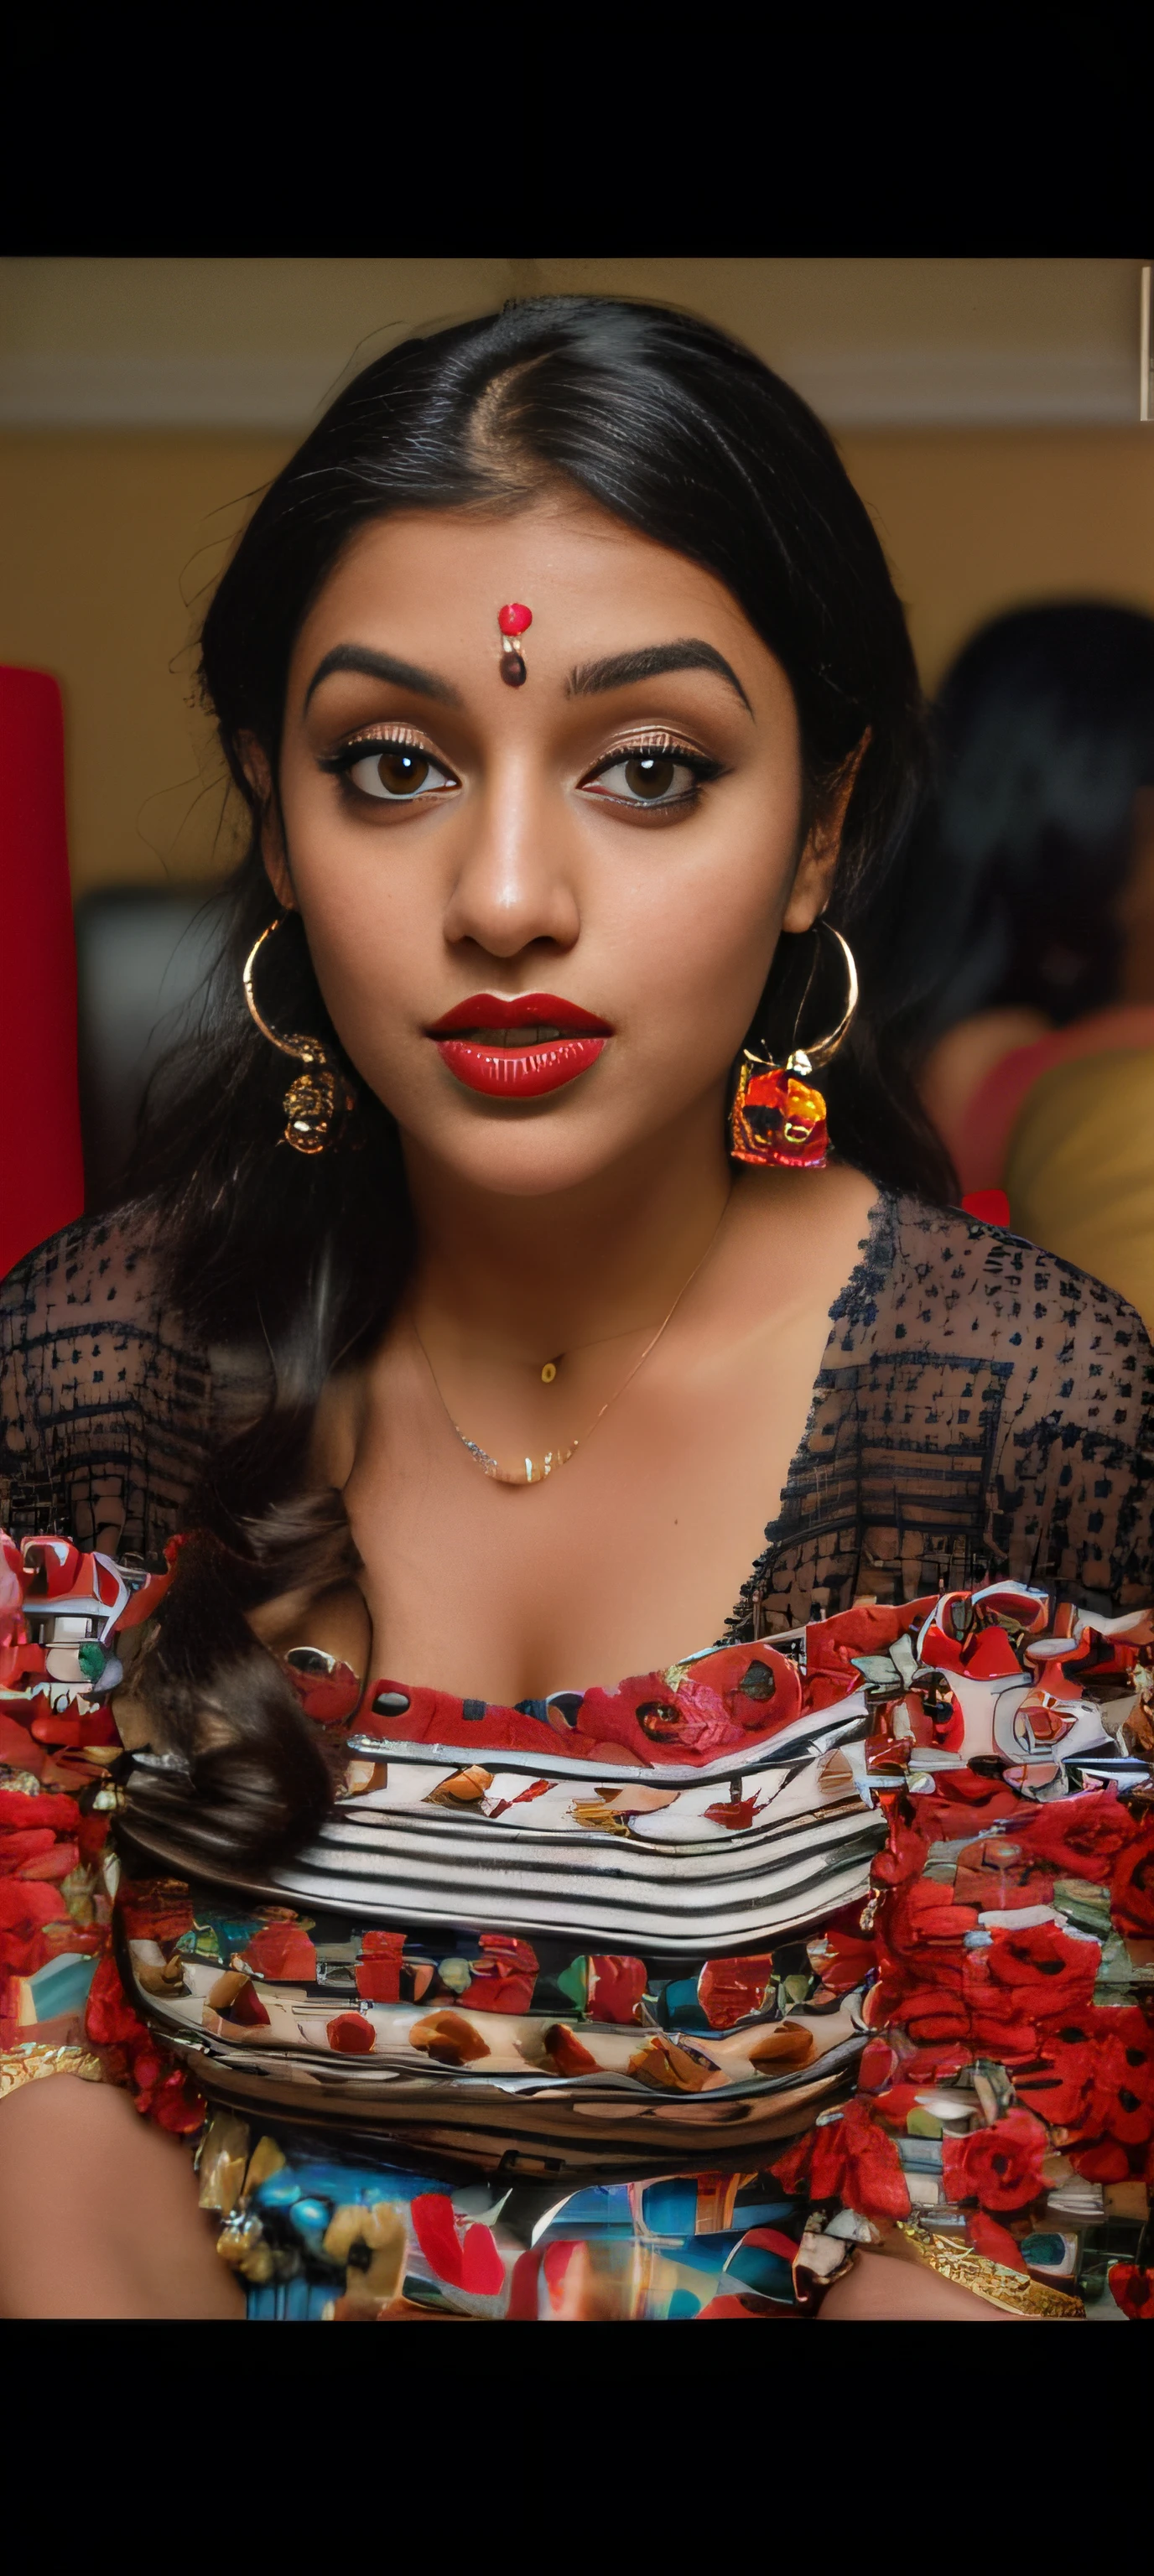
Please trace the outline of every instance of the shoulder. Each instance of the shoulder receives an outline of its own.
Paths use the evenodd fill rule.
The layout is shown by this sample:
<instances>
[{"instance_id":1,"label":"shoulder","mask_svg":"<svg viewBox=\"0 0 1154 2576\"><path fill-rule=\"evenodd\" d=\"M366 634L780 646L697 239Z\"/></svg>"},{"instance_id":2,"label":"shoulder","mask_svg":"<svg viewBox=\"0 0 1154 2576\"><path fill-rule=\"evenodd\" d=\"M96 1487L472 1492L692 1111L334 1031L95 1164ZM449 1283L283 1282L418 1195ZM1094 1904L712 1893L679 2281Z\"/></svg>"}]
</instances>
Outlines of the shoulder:
<instances>
[{"instance_id":1,"label":"shoulder","mask_svg":"<svg viewBox=\"0 0 1154 2576\"><path fill-rule=\"evenodd\" d=\"M933 1208L907 1196L893 1196L878 1203L872 1253L856 1291L859 1310L865 1286L873 1313L874 1341L905 1358L989 1364L1025 1412L1061 1407L1069 1418L1086 1409L1100 1416L1109 1404L1121 1429L1120 1407L1137 1419L1154 1404L1154 1354L1143 1321L1126 1299L1078 1267L1009 1231L982 1223L960 1210Z\"/></svg>"},{"instance_id":2,"label":"shoulder","mask_svg":"<svg viewBox=\"0 0 1154 2576\"><path fill-rule=\"evenodd\" d=\"M73 1438L88 1417L145 1404L150 1412L178 1409L185 1392L204 1410L208 1362L170 1296L149 1211L132 1206L80 1221L48 1239L14 1267L0 1284L0 1410L10 1438L13 1421L70 1420Z\"/></svg>"},{"instance_id":3,"label":"shoulder","mask_svg":"<svg viewBox=\"0 0 1154 2576\"><path fill-rule=\"evenodd\" d=\"M857 1525L869 1568L892 1566L897 1598L970 1577L950 1571L953 1547L963 1563L1054 1586L1061 1595L1114 1611L1149 1599L1154 1561L1154 1355L1142 1320L1126 1300L1073 1265L1000 1228L902 1196L881 1195L857 1266L835 1308L808 1452L813 1508L838 1504L846 1530Z\"/></svg>"},{"instance_id":4,"label":"shoulder","mask_svg":"<svg viewBox=\"0 0 1154 2576\"><path fill-rule=\"evenodd\" d=\"M153 1560L179 1523L213 1424L212 1370L168 1296L152 1228L140 1208L131 1207L66 1228L25 1257L0 1285L0 1512L13 1531L68 1530L85 1545L135 1551Z\"/></svg>"},{"instance_id":5,"label":"shoulder","mask_svg":"<svg viewBox=\"0 0 1154 2576\"><path fill-rule=\"evenodd\" d=\"M0 1329L6 1349L47 1332L110 1326L122 1319L146 1328L158 1318L162 1302L156 1256L145 1219L140 1210L130 1208L97 1218L82 1219L49 1238L17 1264L0 1284Z\"/></svg>"}]
</instances>

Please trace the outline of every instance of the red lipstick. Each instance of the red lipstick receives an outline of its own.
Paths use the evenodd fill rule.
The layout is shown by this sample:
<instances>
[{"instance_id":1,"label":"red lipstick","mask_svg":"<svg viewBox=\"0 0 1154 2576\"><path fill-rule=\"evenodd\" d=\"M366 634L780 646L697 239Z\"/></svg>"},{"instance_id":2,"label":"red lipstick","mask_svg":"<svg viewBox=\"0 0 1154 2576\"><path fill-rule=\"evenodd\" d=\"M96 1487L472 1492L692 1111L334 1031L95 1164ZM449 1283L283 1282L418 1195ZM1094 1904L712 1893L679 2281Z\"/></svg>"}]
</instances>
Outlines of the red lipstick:
<instances>
[{"instance_id":1,"label":"red lipstick","mask_svg":"<svg viewBox=\"0 0 1154 2576\"><path fill-rule=\"evenodd\" d=\"M488 993L471 996L443 1015L427 1032L436 1041L441 1058L455 1078L471 1090L490 1097L527 1098L542 1096L571 1082L593 1066L613 1032L610 1024L573 1003L550 994L532 993L505 999Z\"/></svg>"}]
</instances>

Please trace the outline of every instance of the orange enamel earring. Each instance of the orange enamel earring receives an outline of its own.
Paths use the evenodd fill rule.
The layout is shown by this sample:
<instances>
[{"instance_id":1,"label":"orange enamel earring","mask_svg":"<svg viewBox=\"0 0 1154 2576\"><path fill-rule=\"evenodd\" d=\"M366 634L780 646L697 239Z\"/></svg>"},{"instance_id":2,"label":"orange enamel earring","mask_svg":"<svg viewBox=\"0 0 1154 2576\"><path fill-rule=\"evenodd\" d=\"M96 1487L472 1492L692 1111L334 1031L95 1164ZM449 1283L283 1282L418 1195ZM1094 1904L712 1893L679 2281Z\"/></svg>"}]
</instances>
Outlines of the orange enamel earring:
<instances>
[{"instance_id":1,"label":"orange enamel earring","mask_svg":"<svg viewBox=\"0 0 1154 2576\"><path fill-rule=\"evenodd\" d=\"M772 1053L747 1046L742 1052L729 1120L731 1157L744 1164L790 1169L821 1169L828 1160L829 1143L825 1097L810 1078L832 1058L848 1032L858 1001L858 979L853 954L841 934L821 918L813 926L815 941L821 933L836 944L846 979L845 1007L836 1028L804 1049L795 1046L783 1061L775 1062Z\"/></svg>"}]
</instances>

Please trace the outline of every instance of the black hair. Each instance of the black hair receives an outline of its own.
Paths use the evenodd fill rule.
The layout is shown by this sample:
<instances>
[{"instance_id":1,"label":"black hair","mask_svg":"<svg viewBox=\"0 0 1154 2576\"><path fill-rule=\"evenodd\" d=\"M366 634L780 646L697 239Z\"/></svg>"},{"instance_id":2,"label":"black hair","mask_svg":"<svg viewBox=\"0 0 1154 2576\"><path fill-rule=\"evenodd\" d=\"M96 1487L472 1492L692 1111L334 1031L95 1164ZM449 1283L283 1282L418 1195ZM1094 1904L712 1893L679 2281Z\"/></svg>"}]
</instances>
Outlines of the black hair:
<instances>
[{"instance_id":1,"label":"black hair","mask_svg":"<svg viewBox=\"0 0 1154 2576\"><path fill-rule=\"evenodd\" d=\"M920 795L922 702L904 619L875 530L828 434L802 400L748 351L704 322L648 305L584 298L534 300L397 345L348 385L258 503L217 588L202 628L202 682L253 831L231 889L231 929L203 1034L161 1082L134 1181L154 1212L173 1294L207 1344L267 1353L268 1405L210 1463L194 1512L213 1543L186 1550L142 1683L192 1767L205 1849L253 1850L308 1826L329 1794L319 1751L306 1761L289 1688L238 1686L236 1644L212 1609L227 1584L245 1609L287 1587L306 1530L332 1580L352 1555L337 1506L307 1495L306 1455L316 1402L331 1372L382 1334L407 1278L414 1242L394 1121L363 1088L345 1146L309 1160L276 1148L287 1069L248 1019L241 995L241 961L277 909L260 856L258 806L242 762L243 737L256 737L275 772L290 658L305 612L357 529L397 509L514 510L558 480L586 494L622 523L706 568L726 585L786 672L797 702L808 808L815 812L866 738L848 810L830 916L857 951L864 1000L851 1040L824 1079L835 1147L881 1182L946 1195L950 1172L869 1002L893 936L893 863ZM276 1026L316 1031L341 1061L297 923L279 930L262 966L262 1007ZM233 1711L237 1747L227 1788L218 1719L196 1711Z\"/></svg>"},{"instance_id":2,"label":"black hair","mask_svg":"<svg viewBox=\"0 0 1154 2576\"><path fill-rule=\"evenodd\" d=\"M1111 1002L1117 994L1123 944L1115 909L1132 860L1135 793L1154 782L1154 619L1136 610L1095 601L1066 601L1019 610L990 621L973 636L945 675L936 710L938 786L910 854L903 974L907 990L921 978L926 992L924 1023L927 1042L974 1011L1008 1005L1034 1008L1061 1027Z\"/></svg>"}]
</instances>

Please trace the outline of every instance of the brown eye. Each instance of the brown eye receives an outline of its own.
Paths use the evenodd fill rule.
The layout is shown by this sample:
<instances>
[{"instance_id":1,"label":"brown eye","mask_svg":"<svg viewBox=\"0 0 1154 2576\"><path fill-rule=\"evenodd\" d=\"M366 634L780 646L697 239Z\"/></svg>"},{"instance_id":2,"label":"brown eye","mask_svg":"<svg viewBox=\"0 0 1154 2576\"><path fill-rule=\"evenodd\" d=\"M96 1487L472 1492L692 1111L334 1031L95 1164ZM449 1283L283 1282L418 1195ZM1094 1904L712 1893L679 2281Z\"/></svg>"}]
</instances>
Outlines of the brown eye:
<instances>
[{"instance_id":1,"label":"brown eye","mask_svg":"<svg viewBox=\"0 0 1154 2576\"><path fill-rule=\"evenodd\" d=\"M417 748L400 744L369 745L344 764L349 778L361 792L380 801L408 801L451 786L456 783L429 754Z\"/></svg>"},{"instance_id":2,"label":"brown eye","mask_svg":"<svg viewBox=\"0 0 1154 2576\"><path fill-rule=\"evenodd\" d=\"M381 755L376 765L381 785L387 794L403 795L415 792L425 784L430 770L430 763L426 757L420 754L397 750Z\"/></svg>"},{"instance_id":3,"label":"brown eye","mask_svg":"<svg viewBox=\"0 0 1154 2576\"><path fill-rule=\"evenodd\" d=\"M659 799L669 794L677 773L677 765L669 755L637 754L624 763L625 781L631 793L647 800Z\"/></svg>"},{"instance_id":4,"label":"brown eye","mask_svg":"<svg viewBox=\"0 0 1154 2576\"><path fill-rule=\"evenodd\" d=\"M620 806L649 807L691 805L700 786L719 774L717 765L696 754L660 746L641 746L634 750L623 750L584 782L586 792L610 799Z\"/></svg>"}]
</instances>

